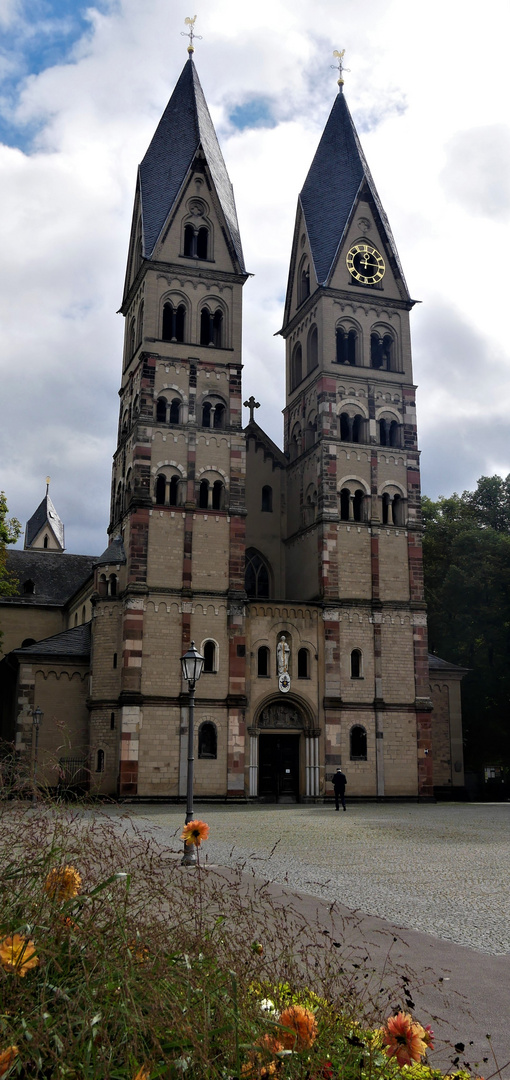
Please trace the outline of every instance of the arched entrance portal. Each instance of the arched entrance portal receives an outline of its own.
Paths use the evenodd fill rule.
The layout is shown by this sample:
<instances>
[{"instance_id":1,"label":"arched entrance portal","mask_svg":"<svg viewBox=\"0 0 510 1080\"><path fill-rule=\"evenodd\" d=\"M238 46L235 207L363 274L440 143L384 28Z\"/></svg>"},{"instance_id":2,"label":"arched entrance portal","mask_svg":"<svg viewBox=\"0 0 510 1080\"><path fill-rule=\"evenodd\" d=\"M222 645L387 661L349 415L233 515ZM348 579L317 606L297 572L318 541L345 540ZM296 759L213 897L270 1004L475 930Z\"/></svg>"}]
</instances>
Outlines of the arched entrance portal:
<instances>
[{"instance_id":1,"label":"arched entrance portal","mask_svg":"<svg viewBox=\"0 0 510 1080\"><path fill-rule=\"evenodd\" d=\"M304 798L316 798L319 794L319 730L313 726L313 719L306 705L289 697L270 700L263 704L256 716L254 726L249 729L250 739L250 797L270 802L296 802Z\"/></svg>"},{"instance_id":2,"label":"arched entrance portal","mask_svg":"<svg viewBox=\"0 0 510 1080\"><path fill-rule=\"evenodd\" d=\"M299 775L300 757L299 753L300 735L279 733L261 734L259 736L259 774L258 791L259 797L265 801L278 802L299 802Z\"/></svg>"}]
</instances>

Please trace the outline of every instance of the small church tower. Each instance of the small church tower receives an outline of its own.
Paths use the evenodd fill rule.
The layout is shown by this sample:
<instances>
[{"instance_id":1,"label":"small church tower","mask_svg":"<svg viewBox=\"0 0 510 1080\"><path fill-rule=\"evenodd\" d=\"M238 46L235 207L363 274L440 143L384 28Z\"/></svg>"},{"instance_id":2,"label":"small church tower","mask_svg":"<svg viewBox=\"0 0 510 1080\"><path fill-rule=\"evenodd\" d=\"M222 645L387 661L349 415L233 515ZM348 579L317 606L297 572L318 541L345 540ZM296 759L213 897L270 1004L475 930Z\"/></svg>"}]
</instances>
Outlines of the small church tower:
<instances>
[{"instance_id":1,"label":"small church tower","mask_svg":"<svg viewBox=\"0 0 510 1080\"><path fill-rule=\"evenodd\" d=\"M64 526L55 508L49 495L50 479L49 475L46 479L46 492L45 496L26 525L24 544L24 549L38 550L63 553L64 549Z\"/></svg>"},{"instance_id":2,"label":"small church tower","mask_svg":"<svg viewBox=\"0 0 510 1080\"><path fill-rule=\"evenodd\" d=\"M348 731L363 730L364 755L376 763L376 795L404 793L431 796L432 788L426 625L422 572L419 463L409 324L411 301L390 227L368 167L343 93L341 73L338 93L298 202L282 333L286 342L285 450L288 456L286 563L287 597L321 603L324 628L324 711L326 771L349 758Z\"/></svg>"},{"instance_id":3,"label":"small church tower","mask_svg":"<svg viewBox=\"0 0 510 1080\"><path fill-rule=\"evenodd\" d=\"M186 686L181 684L180 658L193 639L206 660L200 687L201 707L197 715L198 748L195 787L197 795L244 792L244 622L245 440L241 425L241 289L247 279L232 189L189 46L189 57L138 171L122 311L126 325L117 450L113 465L110 536L121 536L125 560L119 565L116 595L98 595L93 623L94 654L91 751L94 755L112 726L120 737L120 795L177 796L185 792ZM104 784L107 789L117 768L112 744L111 760L104 763Z\"/></svg>"}]
</instances>

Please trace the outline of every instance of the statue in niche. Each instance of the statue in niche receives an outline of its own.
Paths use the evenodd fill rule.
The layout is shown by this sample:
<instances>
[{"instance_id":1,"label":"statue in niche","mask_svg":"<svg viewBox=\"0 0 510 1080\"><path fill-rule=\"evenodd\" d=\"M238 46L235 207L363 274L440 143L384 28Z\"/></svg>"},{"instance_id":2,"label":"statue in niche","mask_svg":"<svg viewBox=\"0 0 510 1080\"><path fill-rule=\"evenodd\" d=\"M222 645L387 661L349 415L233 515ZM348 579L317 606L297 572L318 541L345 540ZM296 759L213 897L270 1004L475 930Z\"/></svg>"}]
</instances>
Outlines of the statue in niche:
<instances>
[{"instance_id":1,"label":"statue in niche","mask_svg":"<svg viewBox=\"0 0 510 1080\"><path fill-rule=\"evenodd\" d=\"M286 694L290 689L291 683L289 673L289 667L290 647L287 642L285 635L282 635L278 643L277 650L278 685L281 692Z\"/></svg>"}]
</instances>

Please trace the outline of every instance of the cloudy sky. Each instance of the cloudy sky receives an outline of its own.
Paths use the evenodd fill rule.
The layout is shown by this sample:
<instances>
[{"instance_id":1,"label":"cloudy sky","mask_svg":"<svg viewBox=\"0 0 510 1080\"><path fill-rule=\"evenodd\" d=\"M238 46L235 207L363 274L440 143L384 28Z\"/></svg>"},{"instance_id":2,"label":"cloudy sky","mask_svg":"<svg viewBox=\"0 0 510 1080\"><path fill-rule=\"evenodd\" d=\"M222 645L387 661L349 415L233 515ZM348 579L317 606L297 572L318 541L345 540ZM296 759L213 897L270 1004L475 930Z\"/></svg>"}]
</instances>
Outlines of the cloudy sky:
<instances>
[{"instance_id":1,"label":"cloudy sky","mask_svg":"<svg viewBox=\"0 0 510 1080\"><path fill-rule=\"evenodd\" d=\"M10 512L25 523L44 495L46 474L50 474L52 499L65 524L67 551L100 554L106 543L112 453L115 449L123 330L120 306L137 167L187 57L184 18L197 13L195 61L234 187L247 267L254 275L244 287L244 390L262 402L256 420L281 444L284 344L279 336L296 201L337 91L332 50L346 48L346 93L379 194L388 213L412 296L418 301L412 317L423 491L432 497L474 487L480 474L509 473L510 363L507 282L510 259L510 129L508 125L508 0L313 0L210 1L191 9L187 0L102 0L91 6L80 0L0 0L0 393L0 487L6 491Z\"/></svg>"}]
</instances>

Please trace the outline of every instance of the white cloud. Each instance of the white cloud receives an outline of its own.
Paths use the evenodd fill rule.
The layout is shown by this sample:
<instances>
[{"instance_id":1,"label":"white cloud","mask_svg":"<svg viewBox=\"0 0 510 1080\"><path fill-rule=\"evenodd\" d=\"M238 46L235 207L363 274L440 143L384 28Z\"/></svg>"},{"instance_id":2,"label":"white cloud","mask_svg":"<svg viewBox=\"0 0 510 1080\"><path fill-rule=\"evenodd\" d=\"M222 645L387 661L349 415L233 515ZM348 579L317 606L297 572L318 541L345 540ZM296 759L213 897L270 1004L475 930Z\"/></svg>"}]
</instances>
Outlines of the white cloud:
<instances>
[{"instance_id":1,"label":"white cloud","mask_svg":"<svg viewBox=\"0 0 510 1080\"><path fill-rule=\"evenodd\" d=\"M482 15L474 0L409 4L408 0L317 0L261 0L255 6L212 0L197 20L196 63L234 186L247 265L256 276L244 286L245 396L255 391L262 405L256 418L278 442L282 428L284 349L279 337L296 201L337 91L332 50L346 47L346 92L378 190L391 222L412 295L424 302L412 314L425 490L433 496L469 486L494 464L510 472L510 456L504 437L510 390L506 319L506 279L492 253L507 250L509 196L500 177L508 162L505 0L486 0ZM30 152L0 146L0 205L1 209L0 290L2 410L0 437L2 479L11 511L25 522L42 498L46 473L52 474L52 498L65 523L68 550L102 551L108 517L111 457L116 441L123 321L116 313L122 292L136 170L186 59L186 39L179 37L190 9L185 2L120 0L90 11L88 28L63 62L23 81L10 101L10 119L18 125L21 146L33 134ZM270 99L276 127L238 132L228 120L231 110L254 95ZM20 17L20 6L0 0L0 26Z\"/></svg>"}]
</instances>

